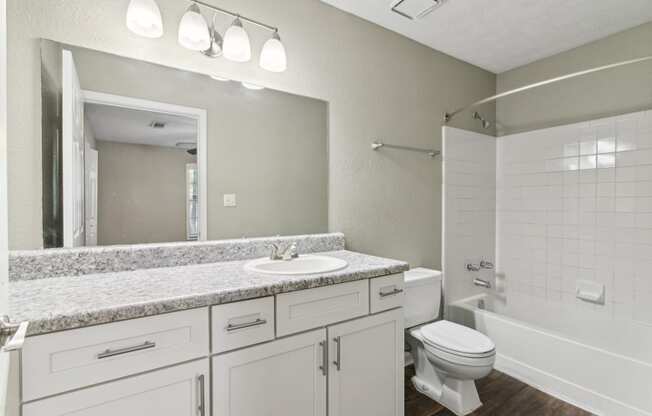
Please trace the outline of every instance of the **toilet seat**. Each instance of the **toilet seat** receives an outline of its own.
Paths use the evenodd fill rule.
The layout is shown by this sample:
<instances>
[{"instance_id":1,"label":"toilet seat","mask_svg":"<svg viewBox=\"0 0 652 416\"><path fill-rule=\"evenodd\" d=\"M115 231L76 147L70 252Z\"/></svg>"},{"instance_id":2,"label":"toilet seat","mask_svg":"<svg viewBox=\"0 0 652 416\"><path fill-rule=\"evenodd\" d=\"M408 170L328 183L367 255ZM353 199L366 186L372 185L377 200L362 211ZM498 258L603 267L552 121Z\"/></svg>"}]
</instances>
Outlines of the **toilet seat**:
<instances>
[{"instance_id":1,"label":"toilet seat","mask_svg":"<svg viewBox=\"0 0 652 416\"><path fill-rule=\"evenodd\" d=\"M437 322L431 323L420 328L420 332L425 346L431 353L440 355L444 358L467 362L471 359L471 362L488 358L493 359L495 352L495 345L490 339L480 332L464 326L448 321L443 320Z\"/></svg>"}]
</instances>

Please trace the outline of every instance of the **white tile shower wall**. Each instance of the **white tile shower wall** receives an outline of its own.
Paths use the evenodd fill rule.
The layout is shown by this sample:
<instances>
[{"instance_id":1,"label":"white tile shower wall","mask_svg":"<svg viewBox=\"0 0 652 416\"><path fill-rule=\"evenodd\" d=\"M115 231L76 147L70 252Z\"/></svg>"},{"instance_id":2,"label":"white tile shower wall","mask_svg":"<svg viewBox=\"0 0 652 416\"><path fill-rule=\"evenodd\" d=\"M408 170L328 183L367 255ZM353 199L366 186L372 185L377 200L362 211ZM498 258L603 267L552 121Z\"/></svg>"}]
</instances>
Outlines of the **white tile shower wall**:
<instances>
[{"instance_id":1,"label":"white tile shower wall","mask_svg":"<svg viewBox=\"0 0 652 416\"><path fill-rule=\"evenodd\" d=\"M483 289L472 284L474 277L485 279L494 284L493 270L484 270L474 272L466 270L465 265L469 263L478 264L482 260L494 262L495 251L496 163L496 139L491 136L454 128L443 127L443 246L442 261L447 303L476 294L482 293Z\"/></svg>"},{"instance_id":2,"label":"white tile shower wall","mask_svg":"<svg viewBox=\"0 0 652 416\"><path fill-rule=\"evenodd\" d=\"M499 271L504 274L508 296L521 294L621 319L652 325L652 110L501 137L497 139L497 258ZM605 305L596 305L576 300L575 293L578 279L604 283L606 290Z\"/></svg>"}]
</instances>

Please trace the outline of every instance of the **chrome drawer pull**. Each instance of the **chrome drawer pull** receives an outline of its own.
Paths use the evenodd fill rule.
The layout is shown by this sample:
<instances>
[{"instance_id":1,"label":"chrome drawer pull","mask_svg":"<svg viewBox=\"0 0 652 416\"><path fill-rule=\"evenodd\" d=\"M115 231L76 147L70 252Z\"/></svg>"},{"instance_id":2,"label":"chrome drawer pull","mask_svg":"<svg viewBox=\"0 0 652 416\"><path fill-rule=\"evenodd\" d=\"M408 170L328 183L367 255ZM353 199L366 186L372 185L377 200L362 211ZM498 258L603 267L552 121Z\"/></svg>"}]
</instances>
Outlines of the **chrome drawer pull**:
<instances>
[{"instance_id":1,"label":"chrome drawer pull","mask_svg":"<svg viewBox=\"0 0 652 416\"><path fill-rule=\"evenodd\" d=\"M97 359L102 359L114 356L120 355L152 348L156 347L156 342L147 341L142 344L113 350L107 349L101 353L97 354Z\"/></svg>"},{"instance_id":2,"label":"chrome drawer pull","mask_svg":"<svg viewBox=\"0 0 652 416\"><path fill-rule=\"evenodd\" d=\"M326 340L319 343L319 344L322 349L322 363L319 367L319 368L324 376L327 376L328 368L328 363L327 365L328 359L327 344Z\"/></svg>"},{"instance_id":3,"label":"chrome drawer pull","mask_svg":"<svg viewBox=\"0 0 652 416\"><path fill-rule=\"evenodd\" d=\"M263 325L267 323L266 319L257 318L255 321L239 324L228 324L226 328L227 331L233 331L237 330L251 327L256 326Z\"/></svg>"},{"instance_id":4,"label":"chrome drawer pull","mask_svg":"<svg viewBox=\"0 0 652 416\"><path fill-rule=\"evenodd\" d=\"M199 416L205 416L206 411L205 398L205 392L204 394L205 386L205 378L203 374L202 374L197 377L198 384L197 389L198 387L199 403L197 407L197 412Z\"/></svg>"},{"instance_id":5,"label":"chrome drawer pull","mask_svg":"<svg viewBox=\"0 0 652 416\"><path fill-rule=\"evenodd\" d=\"M341 337L337 336L339 337L334 337L333 340L336 344L336 358L333 362L333 363L336 367L336 368L339 372L341 368Z\"/></svg>"},{"instance_id":6,"label":"chrome drawer pull","mask_svg":"<svg viewBox=\"0 0 652 416\"><path fill-rule=\"evenodd\" d=\"M396 295L403 292L403 289L401 289L395 288L395 289L389 292L379 292L379 296L382 298L384 298L388 296L391 296Z\"/></svg>"}]
</instances>

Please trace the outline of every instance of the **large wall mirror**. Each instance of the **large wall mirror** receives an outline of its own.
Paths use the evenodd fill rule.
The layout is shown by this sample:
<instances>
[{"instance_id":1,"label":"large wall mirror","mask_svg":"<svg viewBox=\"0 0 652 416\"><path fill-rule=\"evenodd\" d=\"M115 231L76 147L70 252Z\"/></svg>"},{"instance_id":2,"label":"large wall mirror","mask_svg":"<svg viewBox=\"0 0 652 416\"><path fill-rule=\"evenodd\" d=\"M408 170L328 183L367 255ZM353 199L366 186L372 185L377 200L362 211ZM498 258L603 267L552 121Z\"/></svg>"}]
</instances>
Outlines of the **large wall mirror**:
<instances>
[{"instance_id":1,"label":"large wall mirror","mask_svg":"<svg viewBox=\"0 0 652 416\"><path fill-rule=\"evenodd\" d=\"M9 236L11 248L21 249L168 242L326 232L328 227L328 106L324 101L211 77L40 38L38 45L40 60L40 88L33 88L41 105L41 130L40 171L42 178L41 207L42 223L25 218L21 212L10 212L10 220L23 224Z\"/></svg>"}]
</instances>

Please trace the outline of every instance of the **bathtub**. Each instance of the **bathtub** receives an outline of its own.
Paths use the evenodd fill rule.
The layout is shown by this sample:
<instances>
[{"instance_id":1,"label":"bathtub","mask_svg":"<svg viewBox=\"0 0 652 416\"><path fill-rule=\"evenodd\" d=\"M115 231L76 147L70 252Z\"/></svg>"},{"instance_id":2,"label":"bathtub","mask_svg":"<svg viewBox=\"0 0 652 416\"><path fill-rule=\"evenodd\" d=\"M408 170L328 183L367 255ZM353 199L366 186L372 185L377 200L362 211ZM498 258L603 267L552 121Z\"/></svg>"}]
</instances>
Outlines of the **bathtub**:
<instances>
[{"instance_id":1,"label":"bathtub","mask_svg":"<svg viewBox=\"0 0 652 416\"><path fill-rule=\"evenodd\" d=\"M595 414L603 416L652 416L652 360L648 359L652 352L652 327L629 327L626 322L613 321L611 325L605 325L605 320L596 319L595 309L585 315L576 309L570 310L560 303L556 304L532 298L517 299L509 304L503 299L491 294L483 294L451 303L447 308L447 319L477 329L491 338L496 345L497 353L495 368L536 388Z\"/></svg>"}]
</instances>

